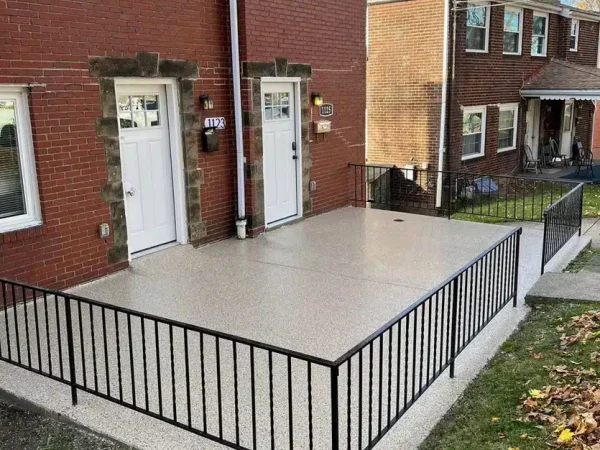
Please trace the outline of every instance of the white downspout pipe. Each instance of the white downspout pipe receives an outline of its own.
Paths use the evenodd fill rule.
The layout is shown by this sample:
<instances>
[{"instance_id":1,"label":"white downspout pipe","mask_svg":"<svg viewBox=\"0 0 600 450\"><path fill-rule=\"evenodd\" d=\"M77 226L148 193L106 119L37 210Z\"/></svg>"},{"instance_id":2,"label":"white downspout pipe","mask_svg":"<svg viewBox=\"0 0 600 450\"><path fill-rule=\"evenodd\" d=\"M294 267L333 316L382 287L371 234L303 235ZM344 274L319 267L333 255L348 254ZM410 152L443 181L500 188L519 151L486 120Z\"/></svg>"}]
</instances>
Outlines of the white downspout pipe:
<instances>
[{"instance_id":1,"label":"white downspout pipe","mask_svg":"<svg viewBox=\"0 0 600 450\"><path fill-rule=\"evenodd\" d=\"M235 127L236 139L237 185L237 198L238 198L236 227L238 239L246 239L246 228L247 222L246 217L245 194L245 178L244 163L245 165L244 150L242 112L241 85L239 43L238 18L237 0L230 0L231 51L232 57L233 87Z\"/></svg>"},{"instance_id":2,"label":"white downspout pipe","mask_svg":"<svg viewBox=\"0 0 600 450\"><path fill-rule=\"evenodd\" d=\"M442 172L444 167L444 153L446 145L446 127L447 107L448 85L448 72L449 50L449 32L450 10L450 2L453 0L444 0L445 5L444 16L443 46L444 50L443 56L442 89L441 105L440 134L439 145L438 168L437 186L436 197L436 207L440 209L442 205L443 185L443 176Z\"/></svg>"}]
</instances>

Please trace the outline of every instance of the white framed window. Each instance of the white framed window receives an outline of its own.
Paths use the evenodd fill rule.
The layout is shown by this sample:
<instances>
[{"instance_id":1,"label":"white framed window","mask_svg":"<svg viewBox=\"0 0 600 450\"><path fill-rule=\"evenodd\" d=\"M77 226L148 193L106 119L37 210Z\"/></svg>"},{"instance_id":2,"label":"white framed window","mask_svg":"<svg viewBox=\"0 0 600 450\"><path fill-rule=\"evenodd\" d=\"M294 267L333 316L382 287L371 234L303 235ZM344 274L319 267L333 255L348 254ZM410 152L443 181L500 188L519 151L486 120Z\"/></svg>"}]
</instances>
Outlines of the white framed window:
<instances>
[{"instance_id":1,"label":"white framed window","mask_svg":"<svg viewBox=\"0 0 600 450\"><path fill-rule=\"evenodd\" d=\"M571 28L569 46L570 51L575 52L579 51L578 50L579 31L580 25L579 20L573 19L572 18L571 24Z\"/></svg>"},{"instance_id":2,"label":"white framed window","mask_svg":"<svg viewBox=\"0 0 600 450\"><path fill-rule=\"evenodd\" d=\"M490 21L490 9L488 3L474 3L468 2L467 12L466 49L469 52L477 52L484 53L488 52L488 48Z\"/></svg>"},{"instance_id":3,"label":"white framed window","mask_svg":"<svg viewBox=\"0 0 600 450\"><path fill-rule=\"evenodd\" d=\"M486 111L485 105L480 107L469 107L463 108L463 139L462 160L466 160L483 156L485 152Z\"/></svg>"},{"instance_id":4,"label":"white framed window","mask_svg":"<svg viewBox=\"0 0 600 450\"><path fill-rule=\"evenodd\" d=\"M512 8L508 6L504 8L504 55L521 55L521 48L523 44L523 10L518 8Z\"/></svg>"},{"instance_id":5,"label":"white framed window","mask_svg":"<svg viewBox=\"0 0 600 450\"><path fill-rule=\"evenodd\" d=\"M517 147L518 119L519 107L519 103L509 104L500 105L499 110L498 148L497 152L501 152L515 150Z\"/></svg>"},{"instance_id":6,"label":"white framed window","mask_svg":"<svg viewBox=\"0 0 600 450\"><path fill-rule=\"evenodd\" d=\"M13 231L42 224L31 128L27 88L19 86L0 85L0 233Z\"/></svg>"},{"instance_id":7,"label":"white framed window","mask_svg":"<svg viewBox=\"0 0 600 450\"><path fill-rule=\"evenodd\" d=\"M540 56L545 57L547 54L548 28L549 15L546 13L534 11L533 15L532 30L532 37L531 56Z\"/></svg>"}]
</instances>

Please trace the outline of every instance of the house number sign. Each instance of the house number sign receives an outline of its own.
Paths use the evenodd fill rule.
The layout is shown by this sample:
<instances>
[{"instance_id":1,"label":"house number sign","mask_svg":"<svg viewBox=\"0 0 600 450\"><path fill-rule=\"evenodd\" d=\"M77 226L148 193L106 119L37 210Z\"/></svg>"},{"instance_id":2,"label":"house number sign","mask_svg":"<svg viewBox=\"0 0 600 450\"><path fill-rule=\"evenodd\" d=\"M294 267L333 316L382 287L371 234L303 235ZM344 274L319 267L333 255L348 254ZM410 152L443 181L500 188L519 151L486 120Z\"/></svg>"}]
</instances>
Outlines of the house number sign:
<instances>
[{"instance_id":1,"label":"house number sign","mask_svg":"<svg viewBox=\"0 0 600 450\"><path fill-rule=\"evenodd\" d=\"M213 118L205 118L204 123L204 127L207 128L225 129L226 123L225 118L223 117L215 117Z\"/></svg>"},{"instance_id":2,"label":"house number sign","mask_svg":"<svg viewBox=\"0 0 600 450\"><path fill-rule=\"evenodd\" d=\"M334 111L333 103L332 105L331 103L327 103L320 106L320 116L323 117L329 117L333 115Z\"/></svg>"}]
</instances>

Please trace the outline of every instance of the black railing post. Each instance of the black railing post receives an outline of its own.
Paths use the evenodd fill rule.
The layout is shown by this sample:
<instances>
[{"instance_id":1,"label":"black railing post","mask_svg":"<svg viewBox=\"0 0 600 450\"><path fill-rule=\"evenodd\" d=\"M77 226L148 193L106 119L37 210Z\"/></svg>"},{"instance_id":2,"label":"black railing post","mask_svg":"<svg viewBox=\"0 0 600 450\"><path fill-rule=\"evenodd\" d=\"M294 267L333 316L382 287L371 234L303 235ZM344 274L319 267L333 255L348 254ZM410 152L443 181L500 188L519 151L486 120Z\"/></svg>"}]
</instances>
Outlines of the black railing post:
<instances>
[{"instance_id":1,"label":"black railing post","mask_svg":"<svg viewBox=\"0 0 600 450\"><path fill-rule=\"evenodd\" d=\"M339 408L338 385L339 379L338 381L339 369L338 365L331 368L331 391L332 425L332 450L339 450Z\"/></svg>"},{"instance_id":2,"label":"black railing post","mask_svg":"<svg viewBox=\"0 0 600 450\"><path fill-rule=\"evenodd\" d=\"M455 364L456 352L457 330L458 322L457 318L458 306L458 276L452 281L452 316L451 331L450 354L450 378L455 378Z\"/></svg>"},{"instance_id":3,"label":"black railing post","mask_svg":"<svg viewBox=\"0 0 600 450\"><path fill-rule=\"evenodd\" d=\"M585 186L584 184L581 188L580 200L579 219L579 235L581 238L582 232L583 210L584 200L584 194Z\"/></svg>"},{"instance_id":4,"label":"black railing post","mask_svg":"<svg viewBox=\"0 0 600 450\"><path fill-rule=\"evenodd\" d=\"M519 272L520 250L520 243L522 231L521 227L517 233L516 239L516 243L514 267L514 284L513 291L514 289L513 307L517 308L518 300L518 292Z\"/></svg>"},{"instance_id":5,"label":"black railing post","mask_svg":"<svg viewBox=\"0 0 600 450\"><path fill-rule=\"evenodd\" d=\"M448 199L447 197L448 204L447 202L448 217L449 221L451 218L451 212L452 186L452 180L451 173L448 173ZM443 180L444 177L442 172L442 187L444 183Z\"/></svg>"},{"instance_id":6,"label":"black railing post","mask_svg":"<svg viewBox=\"0 0 600 450\"><path fill-rule=\"evenodd\" d=\"M547 238L549 226L548 225L548 212L544 211L543 215L544 225L543 246L542 254L541 271L541 275L543 275L545 270L546 258L546 254Z\"/></svg>"},{"instance_id":7,"label":"black railing post","mask_svg":"<svg viewBox=\"0 0 600 450\"><path fill-rule=\"evenodd\" d=\"M65 316L67 331L68 348L68 352L70 375L70 381L72 400L73 406L77 405L78 401L76 383L75 357L74 352L74 345L72 321L71 308L71 299L68 297L64 297L65 303ZM58 303L57 306L58 309Z\"/></svg>"}]
</instances>

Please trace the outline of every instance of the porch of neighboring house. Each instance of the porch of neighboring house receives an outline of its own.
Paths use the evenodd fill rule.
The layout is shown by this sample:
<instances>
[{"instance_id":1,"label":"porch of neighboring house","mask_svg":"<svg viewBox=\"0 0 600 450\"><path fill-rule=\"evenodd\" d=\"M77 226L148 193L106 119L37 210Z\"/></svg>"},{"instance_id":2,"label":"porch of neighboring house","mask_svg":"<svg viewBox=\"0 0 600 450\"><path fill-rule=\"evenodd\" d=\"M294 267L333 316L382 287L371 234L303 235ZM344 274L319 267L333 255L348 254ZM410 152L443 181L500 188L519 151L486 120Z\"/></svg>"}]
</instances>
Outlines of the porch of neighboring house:
<instances>
[{"instance_id":1,"label":"porch of neighboring house","mask_svg":"<svg viewBox=\"0 0 600 450\"><path fill-rule=\"evenodd\" d=\"M535 229L523 230L518 268L518 308L506 307L501 292L510 292L510 258L514 258L515 234L489 254L487 250L510 235L513 227L465 222L389 211L349 207L290 225L248 241L227 240L197 250L185 245L136 259L129 270L74 288L68 293L128 309L116 310L76 300L72 310L74 341L73 365L66 360L66 327L62 328L63 355L56 336L48 336L48 343L35 337L63 321L67 311L40 303L29 306L29 320L24 305L0 314L0 356L18 352L24 365L53 359L52 376L68 368L79 383L79 406L72 406L69 387L11 365L0 363L0 389L61 414L93 430L140 448L222 448L215 437L240 448L291 448L309 448L309 439L314 440L314 448L334 448L330 419L333 410L328 361L340 361L340 357L484 253L486 266L468 268L461 286L476 297L481 290L467 284L493 278L489 291L495 302L479 310L467 301L459 307L465 317L484 317L483 325L457 360L455 380L437 373L436 348L441 345L437 359L450 358L442 336L448 333L449 321L443 329L450 301L444 288L427 304L393 328L341 365L339 390L339 449L349 442L378 443L378 448L415 448L527 312L521 299L539 277L543 232ZM559 253L546 270L560 269L585 242L576 236ZM97 397L108 388L113 401L135 405L139 414ZM462 331L466 336L477 323L467 322ZM171 320L171 325L157 322L152 316ZM212 441L192 434L207 433Z\"/></svg>"},{"instance_id":2,"label":"porch of neighboring house","mask_svg":"<svg viewBox=\"0 0 600 450\"><path fill-rule=\"evenodd\" d=\"M600 173L592 173L585 168L578 174L577 161L586 156L580 154L582 150L588 151L592 149L595 109L595 103L600 97L600 69L557 60L553 60L538 73L525 83L520 94L527 100L526 115L525 148L523 154L523 166L531 169L532 165L527 166L527 159L539 161L539 170L534 173L528 172L525 176L542 176L546 178L592 182L600 182ZM581 144L579 149L577 143Z\"/></svg>"}]
</instances>

